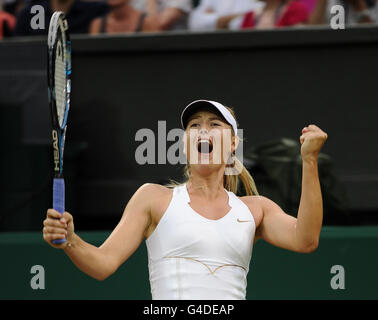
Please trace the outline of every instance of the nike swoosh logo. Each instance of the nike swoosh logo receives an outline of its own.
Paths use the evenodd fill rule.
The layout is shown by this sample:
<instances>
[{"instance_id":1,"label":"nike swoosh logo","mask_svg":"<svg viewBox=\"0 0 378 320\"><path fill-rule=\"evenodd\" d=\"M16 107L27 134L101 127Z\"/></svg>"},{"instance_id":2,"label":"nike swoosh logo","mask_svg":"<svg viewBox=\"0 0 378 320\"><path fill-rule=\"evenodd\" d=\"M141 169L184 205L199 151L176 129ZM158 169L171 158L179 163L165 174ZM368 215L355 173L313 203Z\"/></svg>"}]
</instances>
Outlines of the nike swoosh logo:
<instances>
[{"instance_id":1,"label":"nike swoosh logo","mask_svg":"<svg viewBox=\"0 0 378 320\"><path fill-rule=\"evenodd\" d=\"M252 222L252 220L242 220L238 218L237 221L241 223L244 222Z\"/></svg>"}]
</instances>

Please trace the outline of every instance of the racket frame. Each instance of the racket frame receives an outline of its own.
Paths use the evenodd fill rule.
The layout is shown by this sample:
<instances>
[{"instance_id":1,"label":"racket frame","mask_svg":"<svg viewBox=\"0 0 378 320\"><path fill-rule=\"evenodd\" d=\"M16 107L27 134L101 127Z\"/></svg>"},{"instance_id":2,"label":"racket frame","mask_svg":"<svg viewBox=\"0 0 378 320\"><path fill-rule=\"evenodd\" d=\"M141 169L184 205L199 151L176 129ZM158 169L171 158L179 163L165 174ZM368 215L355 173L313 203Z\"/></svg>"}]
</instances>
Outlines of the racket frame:
<instances>
[{"instance_id":1,"label":"racket frame","mask_svg":"<svg viewBox=\"0 0 378 320\"><path fill-rule=\"evenodd\" d=\"M71 43L67 32L68 28L67 21L63 12L55 12L52 16L49 27L48 40L48 97L52 123L52 136L53 158L54 159L53 166L54 175L53 182L53 208L61 214L65 211L65 186L63 172L63 158L68 114L70 105L71 85ZM55 86L55 62L59 49L64 56L65 62L65 75L66 79L64 88L64 117L60 121L58 113ZM65 243L66 239L57 239L52 241L55 245Z\"/></svg>"}]
</instances>

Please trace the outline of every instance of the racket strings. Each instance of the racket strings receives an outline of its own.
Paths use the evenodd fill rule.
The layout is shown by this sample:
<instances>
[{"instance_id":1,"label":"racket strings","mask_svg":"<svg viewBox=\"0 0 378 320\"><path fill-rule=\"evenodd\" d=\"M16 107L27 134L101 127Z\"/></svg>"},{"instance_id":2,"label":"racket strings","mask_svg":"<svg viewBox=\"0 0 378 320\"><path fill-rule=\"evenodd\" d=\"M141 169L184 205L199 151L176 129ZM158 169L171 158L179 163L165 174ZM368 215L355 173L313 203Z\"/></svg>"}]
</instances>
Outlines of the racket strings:
<instances>
[{"instance_id":1,"label":"racket strings","mask_svg":"<svg viewBox=\"0 0 378 320\"><path fill-rule=\"evenodd\" d=\"M56 105L59 124L62 127L65 115L66 103L66 68L64 48L61 41L58 41L57 43L55 59L55 76L54 74L55 81L55 85Z\"/></svg>"}]
</instances>

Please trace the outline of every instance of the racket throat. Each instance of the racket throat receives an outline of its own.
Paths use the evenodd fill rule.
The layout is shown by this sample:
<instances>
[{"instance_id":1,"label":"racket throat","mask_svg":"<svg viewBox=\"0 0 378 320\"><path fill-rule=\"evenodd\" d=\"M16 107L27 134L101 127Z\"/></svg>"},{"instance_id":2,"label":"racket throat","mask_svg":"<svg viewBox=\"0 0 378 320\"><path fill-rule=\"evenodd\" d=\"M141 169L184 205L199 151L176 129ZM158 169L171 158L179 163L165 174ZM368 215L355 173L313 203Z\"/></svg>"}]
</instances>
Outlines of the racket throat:
<instances>
[{"instance_id":1,"label":"racket throat","mask_svg":"<svg viewBox=\"0 0 378 320\"><path fill-rule=\"evenodd\" d=\"M58 177L62 177L63 171L63 159L64 147L63 149L64 144L66 128L65 127L63 131L56 130L52 130L53 148L54 170L55 176Z\"/></svg>"}]
</instances>

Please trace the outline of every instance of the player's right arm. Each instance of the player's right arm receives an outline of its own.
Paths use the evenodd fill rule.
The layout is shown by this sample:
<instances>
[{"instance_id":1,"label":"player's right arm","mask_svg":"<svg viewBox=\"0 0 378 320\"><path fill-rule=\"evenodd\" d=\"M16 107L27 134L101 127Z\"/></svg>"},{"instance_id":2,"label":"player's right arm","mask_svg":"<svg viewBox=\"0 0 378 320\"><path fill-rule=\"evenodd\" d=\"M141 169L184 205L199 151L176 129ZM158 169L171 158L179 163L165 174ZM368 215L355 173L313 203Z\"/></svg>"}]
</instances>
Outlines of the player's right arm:
<instances>
[{"instance_id":1,"label":"player's right arm","mask_svg":"<svg viewBox=\"0 0 378 320\"><path fill-rule=\"evenodd\" d=\"M130 257L136 250L143 240L151 222L151 205L155 196L158 196L157 189L160 186L151 184L144 184L135 193L128 203L124 211L122 218L107 240L99 247L94 246L86 242L74 233L74 227L72 215L66 212L62 216L55 210L49 209L47 213L47 217L44 222L43 235L45 241L54 247L63 249L72 261L81 271L98 280L104 280L116 271L120 265ZM52 244L51 240L66 236L66 243L59 245Z\"/></svg>"}]
</instances>

